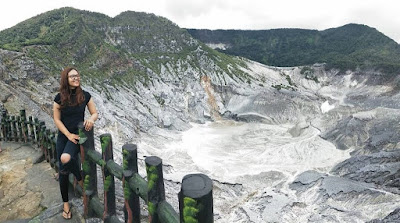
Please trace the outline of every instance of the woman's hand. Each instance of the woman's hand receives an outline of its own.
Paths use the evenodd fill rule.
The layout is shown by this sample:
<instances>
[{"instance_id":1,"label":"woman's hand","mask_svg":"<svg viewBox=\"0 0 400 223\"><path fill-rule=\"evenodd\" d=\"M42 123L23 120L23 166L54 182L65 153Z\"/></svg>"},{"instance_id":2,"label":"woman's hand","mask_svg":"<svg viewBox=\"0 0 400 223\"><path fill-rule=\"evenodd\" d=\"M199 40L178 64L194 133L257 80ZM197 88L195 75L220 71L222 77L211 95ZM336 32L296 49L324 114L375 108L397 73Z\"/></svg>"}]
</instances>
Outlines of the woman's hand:
<instances>
[{"instance_id":1,"label":"woman's hand","mask_svg":"<svg viewBox=\"0 0 400 223\"><path fill-rule=\"evenodd\" d=\"M72 142L75 144L77 144L79 140L79 135L73 134L71 133L67 135L67 138Z\"/></svg>"},{"instance_id":2,"label":"woman's hand","mask_svg":"<svg viewBox=\"0 0 400 223\"><path fill-rule=\"evenodd\" d=\"M84 126L86 131L90 131L92 128L94 124L94 121L90 119L84 121Z\"/></svg>"}]
</instances>

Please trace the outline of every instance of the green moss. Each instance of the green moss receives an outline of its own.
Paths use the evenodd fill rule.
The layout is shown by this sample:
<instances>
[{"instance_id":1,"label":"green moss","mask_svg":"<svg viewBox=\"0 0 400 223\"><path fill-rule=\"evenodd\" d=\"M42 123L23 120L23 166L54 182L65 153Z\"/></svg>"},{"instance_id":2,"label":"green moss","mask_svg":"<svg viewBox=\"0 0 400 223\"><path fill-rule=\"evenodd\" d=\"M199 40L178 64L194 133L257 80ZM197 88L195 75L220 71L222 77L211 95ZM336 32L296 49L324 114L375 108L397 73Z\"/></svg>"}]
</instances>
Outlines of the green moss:
<instances>
[{"instance_id":1,"label":"green moss","mask_svg":"<svg viewBox=\"0 0 400 223\"><path fill-rule=\"evenodd\" d=\"M184 205L187 206L195 206L197 204L196 200L193 199L189 197L184 197Z\"/></svg>"},{"instance_id":2,"label":"green moss","mask_svg":"<svg viewBox=\"0 0 400 223\"><path fill-rule=\"evenodd\" d=\"M123 170L127 170L128 168L128 160L124 158L123 161Z\"/></svg>"},{"instance_id":3,"label":"green moss","mask_svg":"<svg viewBox=\"0 0 400 223\"><path fill-rule=\"evenodd\" d=\"M111 138L110 136L105 136L101 138L101 144L102 152L104 153L108 147L110 142Z\"/></svg>"},{"instance_id":4,"label":"green moss","mask_svg":"<svg viewBox=\"0 0 400 223\"><path fill-rule=\"evenodd\" d=\"M104 190L108 192L110 188L112 181L112 177L110 174L109 177L108 175L104 181Z\"/></svg>"},{"instance_id":5,"label":"green moss","mask_svg":"<svg viewBox=\"0 0 400 223\"><path fill-rule=\"evenodd\" d=\"M85 174L90 174L90 166L89 161L85 160L82 165L82 168Z\"/></svg>"},{"instance_id":6,"label":"green moss","mask_svg":"<svg viewBox=\"0 0 400 223\"><path fill-rule=\"evenodd\" d=\"M184 207L183 212L184 222L190 222L197 223L196 217L200 210L197 204L197 201L189 197L184 197Z\"/></svg>"},{"instance_id":7,"label":"green moss","mask_svg":"<svg viewBox=\"0 0 400 223\"><path fill-rule=\"evenodd\" d=\"M127 170L128 168L128 160L129 152L125 149L123 149L122 152L123 156L123 160L122 165L123 163L122 167L123 165L123 170Z\"/></svg>"},{"instance_id":8,"label":"green moss","mask_svg":"<svg viewBox=\"0 0 400 223\"><path fill-rule=\"evenodd\" d=\"M155 204L149 201L148 204L148 210L150 214L150 215L154 215L156 212L156 208Z\"/></svg>"},{"instance_id":9,"label":"green moss","mask_svg":"<svg viewBox=\"0 0 400 223\"><path fill-rule=\"evenodd\" d=\"M158 179L157 168L154 166L149 166L151 167L146 167L147 172L148 184L148 189L149 191L153 189Z\"/></svg>"},{"instance_id":10,"label":"green moss","mask_svg":"<svg viewBox=\"0 0 400 223\"><path fill-rule=\"evenodd\" d=\"M185 207L183 211L184 211L184 216L196 216L199 211L197 208L191 207Z\"/></svg>"},{"instance_id":11,"label":"green moss","mask_svg":"<svg viewBox=\"0 0 400 223\"><path fill-rule=\"evenodd\" d=\"M128 200L129 198L130 200L131 194L131 190L128 183L125 183L124 188L124 198Z\"/></svg>"},{"instance_id":12,"label":"green moss","mask_svg":"<svg viewBox=\"0 0 400 223\"><path fill-rule=\"evenodd\" d=\"M190 216L184 216L184 223L198 223L198 221L194 218Z\"/></svg>"},{"instance_id":13,"label":"green moss","mask_svg":"<svg viewBox=\"0 0 400 223\"><path fill-rule=\"evenodd\" d=\"M86 191L89 187L90 181L90 176L88 175L86 175L84 181L84 188Z\"/></svg>"},{"instance_id":14,"label":"green moss","mask_svg":"<svg viewBox=\"0 0 400 223\"><path fill-rule=\"evenodd\" d=\"M100 160L99 163L99 164L103 169L105 167L106 163L104 160Z\"/></svg>"}]
</instances>

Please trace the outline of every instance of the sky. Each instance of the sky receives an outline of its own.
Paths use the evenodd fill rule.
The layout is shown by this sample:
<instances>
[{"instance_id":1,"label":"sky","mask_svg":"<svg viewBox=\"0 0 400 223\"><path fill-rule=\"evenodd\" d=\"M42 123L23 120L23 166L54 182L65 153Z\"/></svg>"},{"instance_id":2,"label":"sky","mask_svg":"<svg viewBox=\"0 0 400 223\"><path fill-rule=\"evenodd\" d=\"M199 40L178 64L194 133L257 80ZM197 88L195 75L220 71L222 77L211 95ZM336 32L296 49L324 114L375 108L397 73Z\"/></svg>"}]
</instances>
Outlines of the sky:
<instances>
[{"instance_id":1,"label":"sky","mask_svg":"<svg viewBox=\"0 0 400 223\"><path fill-rule=\"evenodd\" d=\"M400 1L396 0L290 0L111 0L20 0L2 1L0 12L0 30L12 27L20 22L47 11L67 6L100 13L113 17L125 11L134 11L151 13L167 18L182 28L213 29L240 29L253 30L283 28L297 28L322 30L339 27L349 23L363 24L375 28L400 44Z\"/></svg>"}]
</instances>

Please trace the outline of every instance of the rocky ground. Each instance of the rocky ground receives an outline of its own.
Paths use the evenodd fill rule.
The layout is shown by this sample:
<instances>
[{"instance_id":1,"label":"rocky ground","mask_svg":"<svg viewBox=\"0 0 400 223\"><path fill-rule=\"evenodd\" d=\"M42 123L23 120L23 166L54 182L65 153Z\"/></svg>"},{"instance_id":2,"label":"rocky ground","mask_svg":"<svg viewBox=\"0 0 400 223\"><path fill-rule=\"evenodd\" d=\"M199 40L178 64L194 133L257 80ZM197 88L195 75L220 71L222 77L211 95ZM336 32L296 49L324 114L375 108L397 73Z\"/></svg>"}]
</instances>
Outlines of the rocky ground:
<instances>
[{"instance_id":1,"label":"rocky ground","mask_svg":"<svg viewBox=\"0 0 400 223\"><path fill-rule=\"evenodd\" d=\"M53 177L55 172L46 161L40 162L41 158L41 152L29 144L14 143L6 142L0 142L2 150L0 154L0 222L4 222L9 223L14 222L63 222L64 220L61 215L62 209L62 203L59 191L58 183ZM71 198L73 218L67 222L85 222L81 214L83 209L81 199Z\"/></svg>"}]
</instances>

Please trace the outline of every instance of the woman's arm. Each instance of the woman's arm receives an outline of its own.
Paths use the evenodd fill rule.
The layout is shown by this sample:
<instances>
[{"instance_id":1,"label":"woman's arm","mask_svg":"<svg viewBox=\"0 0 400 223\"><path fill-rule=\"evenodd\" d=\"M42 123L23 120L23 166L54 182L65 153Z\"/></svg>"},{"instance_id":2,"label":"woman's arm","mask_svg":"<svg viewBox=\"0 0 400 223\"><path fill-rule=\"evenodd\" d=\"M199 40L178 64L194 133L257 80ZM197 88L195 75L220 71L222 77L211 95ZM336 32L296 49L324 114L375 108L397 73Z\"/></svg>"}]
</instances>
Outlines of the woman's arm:
<instances>
[{"instance_id":1,"label":"woman's arm","mask_svg":"<svg viewBox=\"0 0 400 223\"><path fill-rule=\"evenodd\" d=\"M60 105L55 102L54 101L53 108L53 118L56 126L60 131L62 133L72 142L76 144L77 144L78 140L79 140L79 136L75 134L70 133L61 120L61 116Z\"/></svg>"},{"instance_id":2,"label":"woman's arm","mask_svg":"<svg viewBox=\"0 0 400 223\"><path fill-rule=\"evenodd\" d=\"M98 116L95 104L94 103L93 98L91 98L88 103L87 106L89 111L91 115L92 116L88 119L84 121L85 130L88 131L90 131L93 126L95 121L97 120Z\"/></svg>"}]
</instances>

